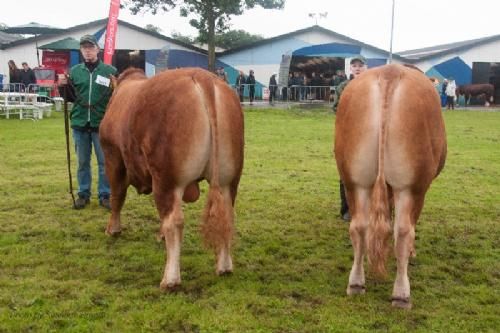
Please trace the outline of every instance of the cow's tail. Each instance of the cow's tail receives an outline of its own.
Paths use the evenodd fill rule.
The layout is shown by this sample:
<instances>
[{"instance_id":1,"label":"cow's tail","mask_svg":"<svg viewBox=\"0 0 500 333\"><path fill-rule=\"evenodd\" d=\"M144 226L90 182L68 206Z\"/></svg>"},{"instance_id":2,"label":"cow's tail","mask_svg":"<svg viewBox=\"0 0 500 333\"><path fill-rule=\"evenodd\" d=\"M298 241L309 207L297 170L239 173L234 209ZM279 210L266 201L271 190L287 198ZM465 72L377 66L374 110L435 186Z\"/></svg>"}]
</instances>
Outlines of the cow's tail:
<instances>
[{"instance_id":1,"label":"cow's tail","mask_svg":"<svg viewBox=\"0 0 500 333\"><path fill-rule=\"evenodd\" d=\"M399 80L390 79L388 78L400 77L392 71L400 71L395 67L389 67L386 72L382 72L379 82L379 86L382 99L378 149L378 173L373 188L371 199L369 223L367 238L368 252L368 259L370 267L375 274L381 277L386 277L386 262L389 250L389 243L391 235L391 222L389 200L388 190L384 173L384 158L386 141L387 121L390 114L389 105L394 94L394 90L397 85Z\"/></svg>"},{"instance_id":2,"label":"cow's tail","mask_svg":"<svg viewBox=\"0 0 500 333\"><path fill-rule=\"evenodd\" d=\"M196 78L194 78L204 102L203 103L206 109L210 125L210 177L208 194L206 203L202 218L201 230L204 240L205 245L217 252L222 248L230 248L233 232L233 212L228 210L220 185L219 166L219 140L217 118L216 98L215 94L216 84L213 78L203 77L202 82L197 82Z\"/></svg>"}]
</instances>

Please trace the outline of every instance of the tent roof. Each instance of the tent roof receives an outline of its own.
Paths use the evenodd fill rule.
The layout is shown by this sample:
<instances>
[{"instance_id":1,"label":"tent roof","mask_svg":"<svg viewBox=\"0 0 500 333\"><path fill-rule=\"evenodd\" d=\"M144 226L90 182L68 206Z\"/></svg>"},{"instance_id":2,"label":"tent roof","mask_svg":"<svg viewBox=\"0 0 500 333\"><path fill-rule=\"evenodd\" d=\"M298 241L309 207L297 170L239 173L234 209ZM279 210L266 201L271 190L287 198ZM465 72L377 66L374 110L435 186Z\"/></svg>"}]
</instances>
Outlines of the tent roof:
<instances>
[{"instance_id":1,"label":"tent roof","mask_svg":"<svg viewBox=\"0 0 500 333\"><path fill-rule=\"evenodd\" d=\"M71 37L68 37L63 39L40 46L39 45L39 49L60 50L79 50L80 46L79 41Z\"/></svg>"},{"instance_id":2,"label":"tent roof","mask_svg":"<svg viewBox=\"0 0 500 333\"><path fill-rule=\"evenodd\" d=\"M12 27L8 27L3 31L7 33L22 34L29 34L33 35L46 34L52 34L62 32L66 29L63 29L47 25L42 24L35 22L30 22L30 23L22 25Z\"/></svg>"}]
</instances>

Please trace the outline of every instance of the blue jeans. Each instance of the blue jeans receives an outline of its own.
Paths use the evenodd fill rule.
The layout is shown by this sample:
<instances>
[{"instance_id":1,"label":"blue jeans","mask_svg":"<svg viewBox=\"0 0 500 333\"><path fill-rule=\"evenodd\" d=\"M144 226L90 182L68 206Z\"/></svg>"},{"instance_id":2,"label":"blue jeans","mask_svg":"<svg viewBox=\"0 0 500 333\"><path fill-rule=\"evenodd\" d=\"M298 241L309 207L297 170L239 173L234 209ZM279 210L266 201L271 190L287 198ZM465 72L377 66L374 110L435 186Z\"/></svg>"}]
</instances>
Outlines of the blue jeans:
<instances>
[{"instance_id":1,"label":"blue jeans","mask_svg":"<svg viewBox=\"0 0 500 333\"><path fill-rule=\"evenodd\" d=\"M100 145L99 136L99 132L92 132L73 129L73 135L78 163L77 178L79 186L78 193L79 196L85 198L90 198L91 194L92 175L91 168L91 162L92 144L93 144L97 159L98 165L98 198L101 200L110 196L110 188L108 180L105 173L104 155Z\"/></svg>"}]
</instances>

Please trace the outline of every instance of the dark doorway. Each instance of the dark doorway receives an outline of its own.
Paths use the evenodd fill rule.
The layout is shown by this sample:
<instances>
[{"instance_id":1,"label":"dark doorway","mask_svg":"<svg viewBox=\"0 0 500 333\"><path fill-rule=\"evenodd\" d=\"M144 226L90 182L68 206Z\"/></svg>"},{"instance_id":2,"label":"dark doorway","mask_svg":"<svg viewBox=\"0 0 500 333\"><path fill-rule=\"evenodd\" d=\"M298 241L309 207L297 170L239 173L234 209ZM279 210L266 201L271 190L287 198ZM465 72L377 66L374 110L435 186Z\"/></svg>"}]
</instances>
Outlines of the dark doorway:
<instances>
[{"instance_id":1,"label":"dark doorway","mask_svg":"<svg viewBox=\"0 0 500 333\"><path fill-rule=\"evenodd\" d=\"M495 88L494 103L496 104L500 104L500 62L473 62L472 71L472 83L488 83L493 84ZM479 105L484 104L484 100L477 99L475 98L471 98L471 104Z\"/></svg>"},{"instance_id":2,"label":"dark doorway","mask_svg":"<svg viewBox=\"0 0 500 333\"><path fill-rule=\"evenodd\" d=\"M133 67L141 69L145 71L145 50L116 50L113 59L113 64L117 69L119 74L129 67Z\"/></svg>"},{"instance_id":3,"label":"dark doorway","mask_svg":"<svg viewBox=\"0 0 500 333\"><path fill-rule=\"evenodd\" d=\"M344 72L345 68L345 59L340 57L333 57L311 56L293 56L290 65L290 72L301 72L310 77L313 72L317 74L321 74L325 77L331 77L338 71Z\"/></svg>"}]
</instances>

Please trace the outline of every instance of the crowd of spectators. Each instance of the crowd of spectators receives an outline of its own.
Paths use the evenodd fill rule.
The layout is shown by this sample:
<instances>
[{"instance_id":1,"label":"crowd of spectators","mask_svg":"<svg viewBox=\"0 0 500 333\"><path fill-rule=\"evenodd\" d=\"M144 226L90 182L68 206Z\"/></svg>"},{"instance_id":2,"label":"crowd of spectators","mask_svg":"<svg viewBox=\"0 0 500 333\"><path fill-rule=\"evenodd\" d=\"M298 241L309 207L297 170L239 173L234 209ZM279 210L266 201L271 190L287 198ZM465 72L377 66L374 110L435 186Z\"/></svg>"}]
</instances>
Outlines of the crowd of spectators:
<instances>
[{"instance_id":1,"label":"crowd of spectators","mask_svg":"<svg viewBox=\"0 0 500 333\"><path fill-rule=\"evenodd\" d=\"M290 95L285 97L293 101L298 101L310 99L327 100L330 98L330 89L325 87L334 87L339 85L339 84L347 79L344 71L339 70L334 73L329 75L327 74L312 72L308 75L303 72L290 72L289 74L287 91Z\"/></svg>"},{"instance_id":2,"label":"crowd of spectators","mask_svg":"<svg viewBox=\"0 0 500 333\"><path fill-rule=\"evenodd\" d=\"M331 93L331 87L335 87L347 79L343 70L338 70L332 74L326 74L314 72L309 72L295 71L289 73L288 82L287 86L278 86L277 79L277 74L273 73L269 80L268 86L270 95L270 102L278 99L294 101L313 100L321 100L330 101L333 96ZM233 85L239 96L241 101L243 101L246 90L250 99L250 103L254 102L256 80L255 79L253 70L250 70L248 75L246 76L243 71L239 71L239 74L233 84ZM216 73L219 77L227 82L227 76L223 68L219 68Z\"/></svg>"},{"instance_id":3,"label":"crowd of spectators","mask_svg":"<svg viewBox=\"0 0 500 333\"><path fill-rule=\"evenodd\" d=\"M36 79L35 75L33 71L26 62L22 62L22 68L18 68L13 60L8 60L9 76L9 83L12 87L12 90L17 91L23 91L28 88L29 85L36 84Z\"/></svg>"}]
</instances>

